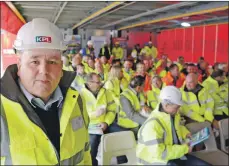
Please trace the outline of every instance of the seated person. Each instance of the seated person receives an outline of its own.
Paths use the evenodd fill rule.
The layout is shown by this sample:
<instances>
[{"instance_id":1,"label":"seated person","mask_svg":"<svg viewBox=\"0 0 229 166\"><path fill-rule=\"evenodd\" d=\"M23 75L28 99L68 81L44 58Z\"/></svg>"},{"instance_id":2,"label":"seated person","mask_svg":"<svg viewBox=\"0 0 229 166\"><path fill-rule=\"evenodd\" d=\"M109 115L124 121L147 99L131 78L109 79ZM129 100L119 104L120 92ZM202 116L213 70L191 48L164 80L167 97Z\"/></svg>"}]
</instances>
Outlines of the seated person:
<instances>
[{"instance_id":1,"label":"seated person","mask_svg":"<svg viewBox=\"0 0 229 166\"><path fill-rule=\"evenodd\" d=\"M72 67L74 70L75 72L76 70L76 66L82 63L82 57L78 54L74 54L74 56L72 58Z\"/></svg>"},{"instance_id":2,"label":"seated person","mask_svg":"<svg viewBox=\"0 0 229 166\"><path fill-rule=\"evenodd\" d=\"M129 59L125 59L123 66L125 68L122 69L124 77L125 77L128 82L130 82L131 79L133 74L134 74L134 73L133 69L132 71L133 61Z\"/></svg>"},{"instance_id":3,"label":"seated person","mask_svg":"<svg viewBox=\"0 0 229 166\"><path fill-rule=\"evenodd\" d=\"M99 75L103 84L104 83L108 80L108 73L104 71L102 64L98 59L95 63L95 73Z\"/></svg>"},{"instance_id":4,"label":"seated person","mask_svg":"<svg viewBox=\"0 0 229 166\"><path fill-rule=\"evenodd\" d=\"M86 104L86 109L88 113L90 121L89 126L90 142L91 148L92 164L93 166L97 166L98 165L98 161L96 159L98 148L102 134L99 134L91 132L90 128L95 128L94 126L100 127L104 134L108 131L108 126L113 123L115 116L116 105L109 91L102 88L102 83L100 77L95 73L91 73L86 76L86 84L84 88L82 89L80 93Z\"/></svg>"},{"instance_id":5,"label":"seated person","mask_svg":"<svg viewBox=\"0 0 229 166\"><path fill-rule=\"evenodd\" d=\"M106 56L102 55L100 58L100 60L103 66L104 72L107 72L107 74L110 70L110 64L108 62L108 58L107 60Z\"/></svg>"},{"instance_id":6,"label":"seated person","mask_svg":"<svg viewBox=\"0 0 229 166\"><path fill-rule=\"evenodd\" d=\"M210 127L212 123L214 128L218 129L218 121L214 119L213 111L214 109L214 101L207 89L198 83L198 79L197 74L193 73L191 73L187 75L186 79L185 86L181 88L182 98L184 102L184 104L182 105L180 113L182 113L185 117L187 126L186 127L193 133L194 133L206 127ZM191 125L195 122L195 126Z\"/></svg>"},{"instance_id":7,"label":"seated person","mask_svg":"<svg viewBox=\"0 0 229 166\"><path fill-rule=\"evenodd\" d=\"M156 75L153 78L152 76L151 87L152 85L152 90L148 91L147 94L147 105L151 107L152 110L154 110L158 104L159 102L159 97L161 90L163 86L163 81L162 83L161 77L160 77Z\"/></svg>"},{"instance_id":8,"label":"seated person","mask_svg":"<svg viewBox=\"0 0 229 166\"><path fill-rule=\"evenodd\" d=\"M137 76L133 78L132 79L129 86L126 90L121 93L120 98L120 109L118 113L118 120L117 122L118 126L119 126L125 130L132 130L135 134L136 136L139 126L141 126L145 121L146 119L147 118L140 114L142 107L141 109L139 94L143 91L144 85L144 77L140 76Z\"/></svg>"},{"instance_id":9,"label":"seated person","mask_svg":"<svg viewBox=\"0 0 229 166\"><path fill-rule=\"evenodd\" d=\"M147 121L143 124L138 133L138 143L136 149L136 153L138 161L138 165L176 165L180 166L195 165L209 165L204 161L203 161L198 158L188 154L192 152L192 147L183 142L186 138L191 136L191 134L186 127L180 124L180 115L178 111L180 107L183 103L181 94L178 88L171 86L166 86L161 90L160 97L160 102L155 110L151 114Z\"/></svg>"},{"instance_id":10,"label":"seated person","mask_svg":"<svg viewBox=\"0 0 229 166\"><path fill-rule=\"evenodd\" d=\"M82 64L78 64L76 67L76 76L74 80L71 85L73 87L77 90L80 91L85 85L85 79L86 73L84 71L84 65Z\"/></svg>"},{"instance_id":11,"label":"seated person","mask_svg":"<svg viewBox=\"0 0 229 166\"><path fill-rule=\"evenodd\" d=\"M224 119L229 117L228 108L228 103L224 100L224 96L220 96L223 94L220 91L220 87L223 86L224 82L224 72L221 70L217 70L219 71L213 71L213 72L202 84L208 91L211 95L214 100L214 109L213 114L214 112L215 119L219 121L219 120Z\"/></svg>"},{"instance_id":12,"label":"seated person","mask_svg":"<svg viewBox=\"0 0 229 166\"><path fill-rule=\"evenodd\" d=\"M91 58L89 58L88 63L89 64L85 66L85 73L89 74L90 73L95 72L95 61Z\"/></svg>"},{"instance_id":13,"label":"seated person","mask_svg":"<svg viewBox=\"0 0 229 166\"><path fill-rule=\"evenodd\" d=\"M184 75L181 73L180 72L178 66L176 64L172 64L169 69L169 72L167 74L162 80L165 84L166 86L171 85L178 87L176 88L180 88L182 87L185 80L185 75Z\"/></svg>"}]
</instances>

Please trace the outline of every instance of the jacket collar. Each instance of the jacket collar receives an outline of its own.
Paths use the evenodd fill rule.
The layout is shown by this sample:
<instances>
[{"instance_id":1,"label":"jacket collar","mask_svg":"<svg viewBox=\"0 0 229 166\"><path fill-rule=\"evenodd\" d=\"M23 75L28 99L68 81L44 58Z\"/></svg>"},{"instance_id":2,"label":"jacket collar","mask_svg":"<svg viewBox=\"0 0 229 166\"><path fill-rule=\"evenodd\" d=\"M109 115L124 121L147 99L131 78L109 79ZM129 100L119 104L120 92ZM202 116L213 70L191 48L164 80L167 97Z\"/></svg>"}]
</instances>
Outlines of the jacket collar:
<instances>
[{"instance_id":1,"label":"jacket collar","mask_svg":"<svg viewBox=\"0 0 229 166\"><path fill-rule=\"evenodd\" d=\"M197 84L196 88L194 90L190 91L189 91L185 85L184 90L186 92L193 92L194 93L199 91L205 87L201 86L203 85Z\"/></svg>"},{"instance_id":2,"label":"jacket collar","mask_svg":"<svg viewBox=\"0 0 229 166\"><path fill-rule=\"evenodd\" d=\"M16 102L20 101L19 99L24 97L23 93L20 90L19 86L17 82L19 77L17 75L18 69L16 64L12 65L10 65L6 70L3 77L0 79L1 89L1 94L5 96L7 98ZM75 77L75 72L63 71L63 76L60 81L59 86L63 94L63 96L65 96L67 92L67 90L70 86Z\"/></svg>"}]
</instances>

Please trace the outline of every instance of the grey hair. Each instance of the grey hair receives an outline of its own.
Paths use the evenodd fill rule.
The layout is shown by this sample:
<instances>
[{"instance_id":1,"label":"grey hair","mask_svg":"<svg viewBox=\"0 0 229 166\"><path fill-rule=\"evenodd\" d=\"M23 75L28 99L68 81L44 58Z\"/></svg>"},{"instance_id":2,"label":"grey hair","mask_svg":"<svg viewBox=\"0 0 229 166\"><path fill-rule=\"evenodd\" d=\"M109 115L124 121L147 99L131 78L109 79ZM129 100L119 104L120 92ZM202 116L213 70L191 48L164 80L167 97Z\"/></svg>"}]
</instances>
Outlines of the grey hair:
<instances>
[{"instance_id":1,"label":"grey hair","mask_svg":"<svg viewBox=\"0 0 229 166\"><path fill-rule=\"evenodd\" d=\"M96 75L97 76L99 75L93 72L88 74L87 74L85 78L86 82L86 83L92 81L94 76Z\"/></svg>"}]
</instances>

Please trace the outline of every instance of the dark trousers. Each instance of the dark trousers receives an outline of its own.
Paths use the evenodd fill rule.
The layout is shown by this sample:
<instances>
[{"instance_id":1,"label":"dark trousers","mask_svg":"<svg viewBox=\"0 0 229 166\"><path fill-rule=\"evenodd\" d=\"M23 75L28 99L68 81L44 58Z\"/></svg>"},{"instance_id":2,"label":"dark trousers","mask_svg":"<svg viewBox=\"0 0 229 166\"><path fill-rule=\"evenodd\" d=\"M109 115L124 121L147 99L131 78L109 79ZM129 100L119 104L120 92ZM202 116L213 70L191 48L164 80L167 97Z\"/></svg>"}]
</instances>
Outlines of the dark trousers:
<instances>
[{"instance_id":1,"label":"dark trousers","mask_svg":"<svg viewBox=\"0 0 229 166\"><path fill-rule=\"evenodd\" d=\"M92 161L92 165L94 166L98 166L98 162L96 158L98 152L98 148L101 140L101 135L91 134L90 133L90 138L91 152L90 150Z\"/></svg>"},{"instance_id":2,"label":"dark trousers","mask_svg":"<svg viewBox=\"0 0 229 166\"><path fill-rule=\"evenodd\" d=\"M222 114L224 115L214 115L214 117L217 121L221 121L220 120L229 118L229 116L224 113Z\"/></svg>"},{"instance_id":3,"label":"dark trousers","mask_svg":"<svg viewBox=\"0 0 229 166\"><path fill-rule=\"evenodd\" d=\"M194 156L188 154L184 156L188 157L187 158L187 160L179 160L181 159L170 160L167 165L172 166L198 166L196 165L203 166L210 166L212 165Z\"/></svg>"}]
</instances>

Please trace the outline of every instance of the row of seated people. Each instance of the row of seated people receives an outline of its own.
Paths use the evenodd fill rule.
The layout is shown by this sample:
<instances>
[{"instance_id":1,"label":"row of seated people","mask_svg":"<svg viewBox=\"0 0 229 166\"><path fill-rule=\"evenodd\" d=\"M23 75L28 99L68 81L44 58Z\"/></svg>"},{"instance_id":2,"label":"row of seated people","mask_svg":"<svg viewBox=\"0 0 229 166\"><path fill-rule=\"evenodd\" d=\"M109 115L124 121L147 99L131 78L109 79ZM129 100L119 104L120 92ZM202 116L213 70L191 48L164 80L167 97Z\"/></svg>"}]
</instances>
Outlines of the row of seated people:
<instances>
[{"instance_id":1,"label":"row of seated people","mask_svg":"<svg viewBox=\"0 0 229 166\"><path fill-rule=\"evenodd\" d=\"M227 79L225 78L227 67L225 64L219 64L214 66L214 70L206 78L202 79L203 73L199 72L194 64L188 64L187 67L179 67L179 65L167 60L166 55L156 62L145 60L136 64L136 71L132 60L126 59L122 67L122 63L118 60L114 60L110 65L107 61L106 57L103 56L95 61L88 56L82 57L78 54L72 57L72 65L67 65L67 58L63 56L64 68L69 67L71 71L76 71L76 77L72 85L76 90L77 88L85 101L90 120L89 131L90 135L91 151L93 165L98 165L96 158L101 137L101 134L90 132L90 128L98 127L102 129L102 133L109 133L121 131L132 130L137 138L139 128L145 123L151 112L155 112L158 108L160 102L159 98L162 88L171 85L178 88L182 95L183 104L179 109L179 115L185 117L185 123L187 130L193 133L205 127L212 127L217 130L219 128L218 121L228 117L228 88ZM206 62L202 61L199 65L201 70L206 66ZM193 123L198 123L198 128L193 128ZM163 75L160 73L166 73ZM147 135L147 130L145 134Z\"/></svg>"}]
</instances>

